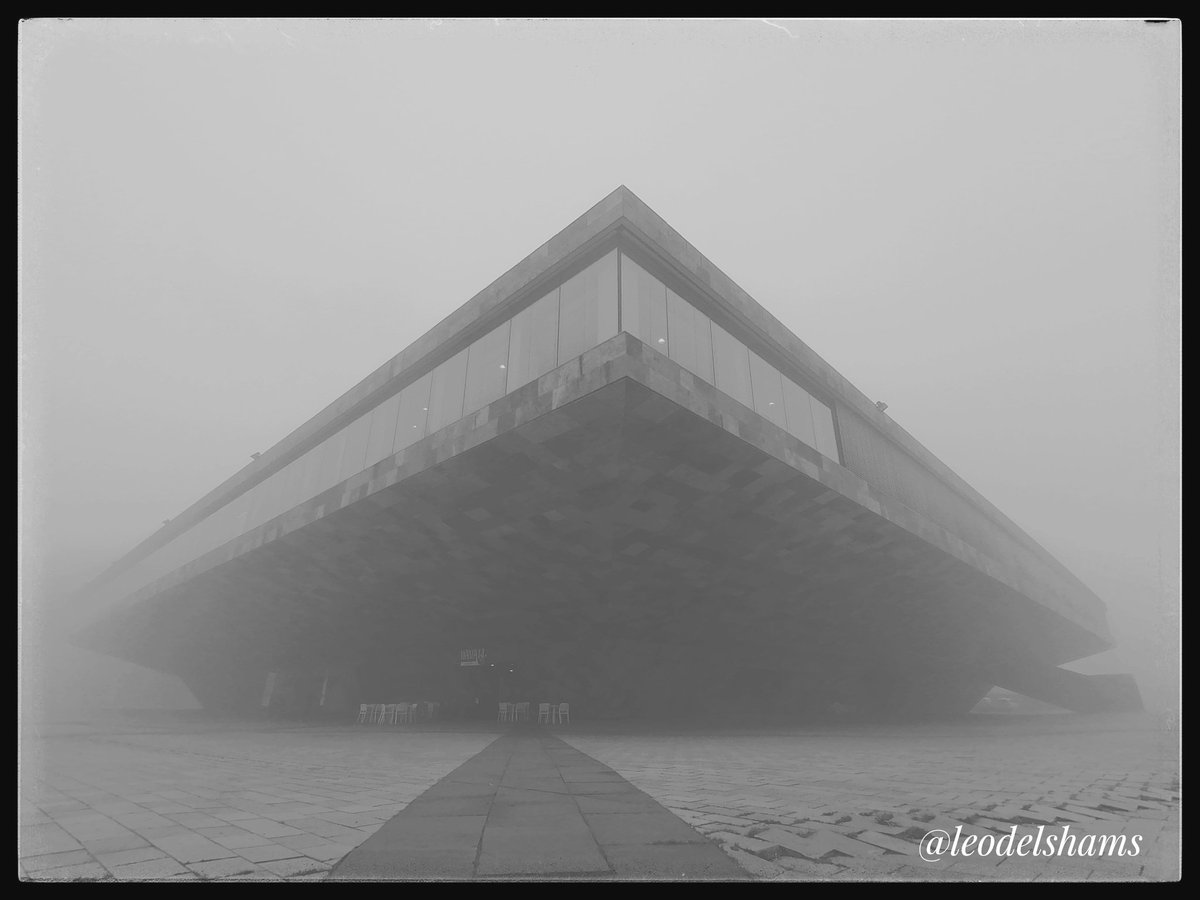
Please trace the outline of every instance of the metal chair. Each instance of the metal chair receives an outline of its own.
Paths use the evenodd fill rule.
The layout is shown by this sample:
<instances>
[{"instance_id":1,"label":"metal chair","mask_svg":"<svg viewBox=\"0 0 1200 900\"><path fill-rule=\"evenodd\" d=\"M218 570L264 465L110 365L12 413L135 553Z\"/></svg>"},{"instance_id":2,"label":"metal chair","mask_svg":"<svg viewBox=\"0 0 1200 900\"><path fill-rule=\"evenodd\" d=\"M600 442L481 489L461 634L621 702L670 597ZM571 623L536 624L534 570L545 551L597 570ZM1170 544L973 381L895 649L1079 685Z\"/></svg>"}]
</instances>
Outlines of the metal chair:
<instances>
[{"instance_id":1,"label":"metal chair","mask_svg":"<svg viewBox=\"0 0 1200 900\"><path fill-rule=\"evenodd\" d=\"M500 702L498 706L498 712L497 723L506 723L510 721L510 704L506 702Z\"/></svg>"},{"instance_id":2,"label":"metal chair","mask_svg":"<svg viewBox=\"0 0 1200 900\"><path fill-rule=\"evenodd\" d=\"M538 724L551 724L551 703L542 702L544 703L539 703Z\"/></svg>"},{"instance_id":3,"label":"metal chair","mask_svg":"<svg viewBox=\"0 0 1200 900\"><path fill-rule=\"evenodd\" d=\"M556 717L558 724L570 724L570 712L568 703L560 703L557 708L556 713Z\"/></svg>"},{"instance_id":4,"label":"metal chair","mask_svg":"<svg viewBox=\"0 0 1200 900\"><path fill-rule=\"evenodd\" d=\"M519 722L528 722L530 713L530 702L520 702L515 705L514 716L514 721Z\"/></svg>"},{"instance_id":5,"label":"metal chair","mask_svg":"<svg viewBox=\"0 0 1200 900\"><path fill-rule=\"evenodd\" d=\"M380 710L378 720L378 724L395 724L396 720L397 704L382 704Z\"/></svg>"},{"instance_id":6,"label":"metal chair","mask_svg":"<svg viewBox=\"0 0 1200 900\"><path fill-rule=\"evenodd\" d=\"M373 720L374 712L374 704L361 703L356 724L364 724Z\"/></svg>"}]
</instances>

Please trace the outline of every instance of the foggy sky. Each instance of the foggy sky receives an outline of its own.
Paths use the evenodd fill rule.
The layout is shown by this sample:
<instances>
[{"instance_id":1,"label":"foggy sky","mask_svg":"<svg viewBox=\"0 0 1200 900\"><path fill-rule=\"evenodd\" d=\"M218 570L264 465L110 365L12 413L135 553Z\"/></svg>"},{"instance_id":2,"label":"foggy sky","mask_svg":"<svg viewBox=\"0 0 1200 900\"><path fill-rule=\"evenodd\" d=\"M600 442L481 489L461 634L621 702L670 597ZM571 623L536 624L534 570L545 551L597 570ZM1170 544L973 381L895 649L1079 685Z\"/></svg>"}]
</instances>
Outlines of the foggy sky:
<instances>
[{"instance_id":1,"label":"foggy sky","mask_svg":"<svg viewBox=\"0 0 1200 900\"><path fill-rule=\"evenodd\" d=\"M36 20L21 27L21 407L22 621L27 631L70 624L69 593L430 328L622 182L779 319L1095 590L1107 604L1119 654L1102 665L1135 672L1150 703L1174 705L1178 662L1179 488L1179 26L1122 22L586 22L68 21Z\"/></svg>"}]
</instances>

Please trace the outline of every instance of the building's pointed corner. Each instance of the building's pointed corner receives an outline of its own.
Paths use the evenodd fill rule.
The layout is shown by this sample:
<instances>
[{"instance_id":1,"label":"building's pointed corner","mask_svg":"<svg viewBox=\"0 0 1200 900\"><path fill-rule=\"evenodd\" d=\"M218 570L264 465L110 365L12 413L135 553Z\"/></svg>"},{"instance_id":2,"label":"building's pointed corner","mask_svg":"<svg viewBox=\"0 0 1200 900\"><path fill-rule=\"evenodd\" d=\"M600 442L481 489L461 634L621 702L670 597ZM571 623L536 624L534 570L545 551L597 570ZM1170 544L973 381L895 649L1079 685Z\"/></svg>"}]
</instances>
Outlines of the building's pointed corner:
<instances>
[{"instance_id":1,"label":"building's pointed corner","mask_svg":"<svg viewBox=\"0 0 1200 900\"><path fill-rule=\"evenodd\" d=\"M623 209L629 206L639 206L644 208L645 204L637 194L625 184L621 183L611 192L609 196L618 201Z\"/></svg>"},{"instance_id":2,"label":"building's pointed corner","mask_svg":"<svg viewBox=\"0 0 1200 900\"><path fill-rule=\"evenodd\" d=\"M624 183L622 183L617 189L625 199L630 200L642 205L646 205L640 196Z\"/></svg>"}]
</instances>

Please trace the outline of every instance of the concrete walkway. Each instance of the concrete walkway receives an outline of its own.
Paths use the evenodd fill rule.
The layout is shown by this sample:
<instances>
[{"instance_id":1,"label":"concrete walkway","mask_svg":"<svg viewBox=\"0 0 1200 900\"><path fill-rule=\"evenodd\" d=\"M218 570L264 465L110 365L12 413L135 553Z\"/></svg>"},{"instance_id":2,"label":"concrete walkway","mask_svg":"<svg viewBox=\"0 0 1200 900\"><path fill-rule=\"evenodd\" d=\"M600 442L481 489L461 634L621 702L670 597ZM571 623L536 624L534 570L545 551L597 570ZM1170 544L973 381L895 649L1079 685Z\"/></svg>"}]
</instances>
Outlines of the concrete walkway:
<instances>
[{"instance_id":1,"label":"concrete walkway","mask_svg":"<svg viewBox=\"0 0 1200 900\"><path fill-rule=\"evenodd\" d=\"M550 735L518 733L501 737L422 794L338 864L328 876L333 880L520 878L631 878L721 880L746 879L746 873L713 843L606 766Z\"/></svg>"}]
</instances>

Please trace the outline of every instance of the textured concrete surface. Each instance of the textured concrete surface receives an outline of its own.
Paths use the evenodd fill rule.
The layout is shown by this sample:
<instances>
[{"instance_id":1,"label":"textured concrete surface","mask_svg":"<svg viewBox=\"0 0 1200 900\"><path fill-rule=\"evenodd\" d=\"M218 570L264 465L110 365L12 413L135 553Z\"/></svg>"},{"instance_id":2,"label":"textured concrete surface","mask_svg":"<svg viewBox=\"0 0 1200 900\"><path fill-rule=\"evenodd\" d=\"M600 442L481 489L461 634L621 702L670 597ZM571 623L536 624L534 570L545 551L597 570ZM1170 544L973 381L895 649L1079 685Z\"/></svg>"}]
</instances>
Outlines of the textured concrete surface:
<instances>
[{"instance_id":1,"label":"textured concrete surface","mask_svg":"<svg viewBox=\"0 0 1200 900\"><path fill-rule=\"evenodd\" d=\"M208 708L250 708L269 673L285 672L291 686L319 683L324 705L329 668L347 671L331 703L413 694L447 700L445 664L463 647L490 647L526 674L524 690L569 697L595 716L649 707L695 715L699 704L725 699L795 719L845 705L866 713L914 717L967 710L995 684L1075 710L1140 706L1134 684L1063 673L1056 666L1108 649L1111 641L1100 599L848 384L631 193L620 188L371 376L126 557L88 589L87 609L102 621L83 638L95 649L178 674ZM813 449L624 332L172 572L177 557L134 571L127 564L439 363L612 246L618 246L779 370L822 390L837 416L843 466ZM304 687L298 707L309 708L316 688Z\"/></svg>"},{"instance_id":2,"label":"textured concrete surface","mask_svg":"<svg viewBox=\"0 0 1200 900\"><path fill-rule=\"evenodd\" d=\"M329 877L338 880L515 878L520 879L601 878L683 880L742 880L747 875L729 856L669 811L608 768L554 737L527 729L496 741L421 795L337 865Z\"/></svg>"},{"instance_id":3,"label":"textured concrete surface","mask_svg":"<svg viewBox=\"0 0 1200 900\"><path fill-rule=\"evenodd\" d=\"M805 380L822 386L841 417L853 420L858 436L850 466L862 477L928 515L999 558L1019 557L1023 566L1037 566L1040 577L1062 583L1068 592L1090 592L1024 532L934 456L720 270L623 184L369 376L130 552L114 567L115 571L167 541L249 485L261 479L434 365L445 359L615 243L660 269L659 276L708 314L740 335L755 351Z\"/></svg>"},{"instance_id":4,"label":"textured concrete surface","mask_svg":"<svg viewBox=\"0 0 1200 900\"><path fill-rule=\"evenodd\" d=\"M21 875L32 880L289 879L319 877L420 793L496 738L494 733L460 733L366 728L348 729L273 727L259 723L222 723L191 719L164 719L150 725L122 724L49 728L23 735L18 844Z\"/></svg>"},{"instance_id":5,"label":"textured concrete surface","mask_svg":"<svg viewBox=\"0 0 1200 900\"><path fill-rule=\"evenodd\" d=\"M1063 716L975 716L955 724L917 727L816 729L769 733L715 734L710 731L640 736L571 734L566 740L618 772L717 843L760 879L1091 881L1119 880L1170 881L1180 875L1180 736L1145 716ZM919 839L934 828L1000 837L1017 825L1018 838L1043 826L1057 834L1067 825L1072 835L1142 835L1138 855L1037 858L996 855L925 862L919 855Z\"/></svg>"},{"instance_id":6,"label":"textured concrete surface","mask_svg":"<svg viewBox=\"0 0 1200 900\"><path fill-rule=\"evenodd\" d=\"M344 872L362 864L406 875L504 877L560 865L558 875L584 872L602 855L609 878L730 871L708 851L718 847L750 876L758 879L1169 880L1179 876L1180 808L1178 735L1142 717L995 716L920 727L833 727L765 731L557 732L559 739L396 728L303 728L171 718L130 725L61 727L24 735L18 851L21 876L33 880L320 879L353 850L407 846L415 855L347 858ZM918 836L935 827L1001 835L1015 824L1025 833L1042 825L1085 834L1141 834L1142 852L1126 858L960 859L929 866L915 852Z\"/></svg>"},{"instance_id":7,"label":"textured concrete surface","mask_svg":"<svg viewBox=\"0 0 1200 900\"><path fill-rule=\"evenodd\" d=\"M130 591L120 587L120 570L195 522L249 484L258 481L498 323L576 267L616 242L644 261L653 259L659 275L715 320L731 328L757 353L804 382L821 385L838 413L848 469L829 472L853 498L867 486L919 518L923 527L957 556L976 555L971 562L1017 589L1103 638L1107 638L1102 606L1093 594L1020 529L963 482L801 342L627 189L619 188L387 364L242 471L175 519L120 561L92 587L95 603L121 600ZM448 429L436 443L457 452L499 433L494 423L503 418L505 402ZM317 506L317 517L377 490L375 482L396 469L392 462L349 480ZM315 504L305 504L304 515L264 527L218 552L222 562L309 519ZM549 381L555 388L552 406L532 405L537 416L580 393L576 388L558 382L561 372ZM182 577L192 577L213 563L189 567ZM466 432L474 432L469 440L452 446ZM584 378L584 394L596 384ZM852 470L858 478L840 479Z\"/></svg>"},{"instance_id":8,"label":"textured concrete surface","mask_svg":"<svg viewBox=\"0 0 1200 900\"><path fill-rule=\"evenodd\" d=\"M266 672L312 660L377 661L378 695L441 697L435 678L463 647L487 647L512 659L595 717L605 702L623 712L634 702L685 711L714 692L735 692L787 713L835 702L897 712L968 709L1009 671L1033 671L1101 648L1101 637L1051 609L1058 603L1017 571L998 564L910 509L872 491L863 481L626 334L620 336L296 509L184 571L126 616L113 618L99 641L110 651L180 673L206 704L223 693L256 703ZM387 669L397 659L411 670Z\"/></svg>"}]
</instances>

